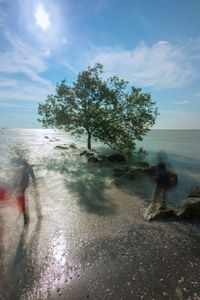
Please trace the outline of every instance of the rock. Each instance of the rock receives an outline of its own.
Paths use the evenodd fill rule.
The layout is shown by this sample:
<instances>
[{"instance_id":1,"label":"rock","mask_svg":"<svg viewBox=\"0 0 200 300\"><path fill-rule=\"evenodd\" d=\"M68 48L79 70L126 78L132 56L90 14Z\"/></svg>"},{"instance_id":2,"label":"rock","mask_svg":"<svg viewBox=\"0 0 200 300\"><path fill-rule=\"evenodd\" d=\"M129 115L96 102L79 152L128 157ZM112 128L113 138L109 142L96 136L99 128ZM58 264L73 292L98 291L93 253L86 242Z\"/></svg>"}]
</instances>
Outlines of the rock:
<instances>
[{"instance_id":1,"label":"rock","mask_svg":"<svg viewBox=\"0 0 200 300\"><path fill-rule=\"evenodd\" d=\"M69 149L69 147L62 145L58 145L54 147L54 149L58 149L67 150Z\"/></svg>"},{"instance_id":2,"label":"rock","mask_svg":"<svg viewBox=\"0 0 200 300\"><path fill-rule=\"evenodd\" d=\"M174 210L169 208L170 209L165 209L161 210L161 205L157 203L156 204L154 208L152 208L152 204L149 205L146 209L143 215L144 219L149 221L158 220L162 220L176 217L176 214Z\"/></svg>"},{"instance_id":3,"label":"rock","mask_svg":"<svg viewBox=\"0 0 200 300\"><path fill-rule=\"evenodd\" d=\"M94 152L90 152L86 150L85 150L79 154L81 155L79 156L84 156L88 157L95 156L95 153Z\"/></svg>"},{"instance_id":4,"label":"rock","mask_svg":"<svg viewBox=\"0 0 200 300\"><path fill-rule=\"evenodd\" d=\"M114 154L112 155L111 155L107 157L110 161L115 162L119 162L126 161L126 160L125 156L124 156L120 154Z\"/></svg>"},{"instance_id":5,"label":"rock","mask_svg":"<svg viewBox=\"0 0 200 300\"><path fill-rule=\"evenodd\" d=\"M114 171L113 176L117 177L124 176L127 174L128 170L128 168L123 169L119 169L118 168L114 169Z\"/></svg>"},{"instance_id":6,"label":"rock","mask_svg":"<svg viewBox=\"0 0 200 300\"><path fill-rule=\"evenodd\" d=\"M111 181L111 183L117 186L120 186L121 184L122 183L118 180L115 179Z\"/></svg>"},{"instance_id":7,"label":"rock","mask_svg":"<svg viewBox=\"0 0 200 300\"><path fill-rule=\"evenodd\" d=\"M73 149L77 149L76 145L73 143L72 144L71 143L69 147Z\"/></svg>"},{"instance_id":8,"label":"rock","mask_svg":"<svg viewBox=\"0 0 200 300\"><path fill-rule=\"evenodd\" d=\"M199 198L195 197L191 197L184 200L177 204L176 209L176 213L177 217L181 218L182 219L187 219L196 218L200 217L200 196Z\"/></svg>"},{"instance_id":9,"label":"rock","mask_svg":"<svg viewBox=\"0 0 200 300\"><path fill-rule=\"evenodd\" d=\"M133 170L131 170L127 172L124 176L126 178L131 180L135 179L135 171Z\"/></svg>"},{"instance_id":10,"label":"rock","mask_svg":"<svg viewBox=\"0 0 200 300\"><path fill-rule=\"evenodd\" d=\"M49 137L48 136L44 136L44 138L49 139Z\"/></svg>"},{"instance_id":11,"label":"rock","mask_svg":"<svg viewBox=\"0 0 200 300\"><path fill-rule=\"evenodd\" d=\"M200 187L198 186L193 186L189 193L188 198L200 198Z\"/></svg>"},{"instance_id":12,"label":"rock","mask_svg":"<svg viewBox=\"0 0 200 300\"><path fill-rule=\"evenodd\" d=\"M107 156L105 155L98 155L98 158L100 162L108 162L109 160Z\"/></svg>"},{"instance_id":13,"label":"rock","mask_svg":"<svg viewBox=\"0 0 200 300\"><path fill-rule=\"evenodd\" d=\"M94 163L99 162L98 158L93 156L92 156L88 158L88 163Z\"/></svg>"},{"instance_id":14,"label":"rock","mask_svg":"<svg viewBox=\"0 0 200 300\"><path fill-rule=\"evenodd\" d=\"M149 163L145 162L139 162L138 165L143 168L148 168L149 167Z\"/></svg>"},{"instance_id":15,"label":"rock","mask_svg":"<svg viewBox=\"0 0 200 300\"><path fill-rule=\"evenodd\" d=\"M88 152L85 150L81 152L80 155L81 156L86 156Z\"/></svg>"}]
</instances>

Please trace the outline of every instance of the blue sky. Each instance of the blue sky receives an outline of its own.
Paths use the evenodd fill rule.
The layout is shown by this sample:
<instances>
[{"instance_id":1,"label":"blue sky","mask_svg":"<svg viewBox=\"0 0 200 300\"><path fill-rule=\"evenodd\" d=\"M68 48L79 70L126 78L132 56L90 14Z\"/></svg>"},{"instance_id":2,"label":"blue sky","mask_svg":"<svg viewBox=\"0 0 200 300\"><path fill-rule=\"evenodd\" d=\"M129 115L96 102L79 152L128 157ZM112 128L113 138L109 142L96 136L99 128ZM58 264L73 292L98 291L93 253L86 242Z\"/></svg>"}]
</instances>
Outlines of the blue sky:
<instances>
[{"instance_id":1,"label":"blue sky","mask_svg":"<svg viewBox=\"0 0 200 300\"><path fill-rule=\"evenodd\" d=\"M160 114L154 128L159 129L200 129L200 0L194 0L72 0L0 0L0 127L19 128L41 128L41 124L37 122L37 114L38 102L44 102L47 95L54 92L56 84L66 77L68 83L73 82L79 72L98 62L103 63L106 76L116 74L137 87L141 87L146 92L150 92L153 100L157 102Z\"/></svg>"}]
</instances>

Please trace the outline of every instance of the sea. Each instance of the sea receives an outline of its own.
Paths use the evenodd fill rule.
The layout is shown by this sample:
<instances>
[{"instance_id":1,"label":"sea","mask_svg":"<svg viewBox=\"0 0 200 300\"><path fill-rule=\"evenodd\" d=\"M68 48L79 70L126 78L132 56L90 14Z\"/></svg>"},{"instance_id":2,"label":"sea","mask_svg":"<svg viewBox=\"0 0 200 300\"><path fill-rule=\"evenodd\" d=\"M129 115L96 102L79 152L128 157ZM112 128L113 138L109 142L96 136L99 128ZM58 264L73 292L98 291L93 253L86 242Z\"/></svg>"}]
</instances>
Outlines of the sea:
<instances>
[{"instance_id":1,"label":"sea","mask_svg":"<svg viewBox=\"0 0 200 300\"><path fill-rule=\"evenodd\" d=\"M142 159L152 165L157 163L159 154L162 153L165 161L169 168L178 175L178 186L173 190L169 191L169 200L172 204L186 198L192 186L196 185L200 185L200 130L151 130L143 139L143 141L136 143L137 149L141 147L146 151L146 155ZM28 158L32 165L42 164L44 168L50 166L56 158L63 161L63 152L55 151L55 145L69 145L74 142L81 151L87 148L86 135L80 138L76 138L65 131L52 129L0 129L0 150L1 180L5 181L9 181L9 174L10 162L19 150ZM97 142L93 141L92 148L102 153L113 153L108 147ZM78 156L73 155L68 163L65 158L65 168L67 164L75 164L76 160L76 168L84 168L85 165L81 165L81 161L74 158ZM151 189L151 183L145 187Z\"/></svg>"}]
</instances>

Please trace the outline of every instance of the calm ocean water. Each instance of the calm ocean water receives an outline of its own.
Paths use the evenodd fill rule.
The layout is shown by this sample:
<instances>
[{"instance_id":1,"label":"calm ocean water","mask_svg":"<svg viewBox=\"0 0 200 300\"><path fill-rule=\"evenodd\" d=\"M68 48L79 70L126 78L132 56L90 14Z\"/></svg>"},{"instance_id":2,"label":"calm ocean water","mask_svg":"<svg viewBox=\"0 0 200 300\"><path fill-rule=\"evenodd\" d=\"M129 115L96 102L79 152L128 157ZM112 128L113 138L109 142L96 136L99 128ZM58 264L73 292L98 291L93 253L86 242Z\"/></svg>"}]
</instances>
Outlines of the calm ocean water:
<instances>
[{"instance_id":1,"label":"calm ocean water","mask_svg":"<svg viewBox=\"0 0 200 300\"><path fill-rule=\"evenodd\" d=\"M200 184L200 130L152 130L144 139L143 141L138 143L138 147L143 147L148 153L145 160L152 164L156 163L157 155L159 151L165 151L167 158L167 162L178 175L179 183L176 189L171 191L169 197L172 203L176 202L186 197L191 187ZM41 161L45 167L44 162L49 163L50 158L57 159L60 157L57 152L53 149L55 145L75 142L79 148L86 147L86 141L84 138L80 139L75 139L65 132L51 129L0 129L0 150L1 178L6 176L9 181L8 174L9 162L14 154L16 148L21 149L26 149L26 154L33 165L41 164ZM99 150L105 150L105 147L97 143L93 143L93 147ZM151 190L152 184L147 185L147 189Z\"/></svg>"}]
</instances>

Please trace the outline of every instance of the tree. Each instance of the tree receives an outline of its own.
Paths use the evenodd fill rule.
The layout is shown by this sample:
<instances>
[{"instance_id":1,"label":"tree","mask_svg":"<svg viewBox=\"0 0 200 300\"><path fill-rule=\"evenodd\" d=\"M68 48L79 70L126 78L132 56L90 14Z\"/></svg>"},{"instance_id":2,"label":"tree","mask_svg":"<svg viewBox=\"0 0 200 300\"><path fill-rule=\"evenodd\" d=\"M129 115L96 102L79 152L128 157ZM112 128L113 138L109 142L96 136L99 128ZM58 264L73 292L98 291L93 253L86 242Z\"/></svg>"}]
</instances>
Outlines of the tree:
<instances>
[{"instance_id":1,"label":"tree","mask_svg":"<svg viewBox=\"0 0 200 300\"><path fill-rule=\"evenodd\" d=\"M155 122L158 112L154 102L151 101L151 97L149 93L142 93L140 88L130 87L128 82L121 79L117 76L112 76L106 80L102 80L103 68L102 64L97 64L93 67L89 67L86 71L79 73L77 80L72 86L68 85L65 80L56 86L56 93L47 96L45 104L39 104L38 112L43 118L38 120L42 123L44 127L50 127L63 128L75 135L87 134L87 147L91 150L91 138L98 140L116 150L123 152L133 150L135 146L135 140L141 141L143 136L147 133Z\"/></svg>"}]
</instances>

